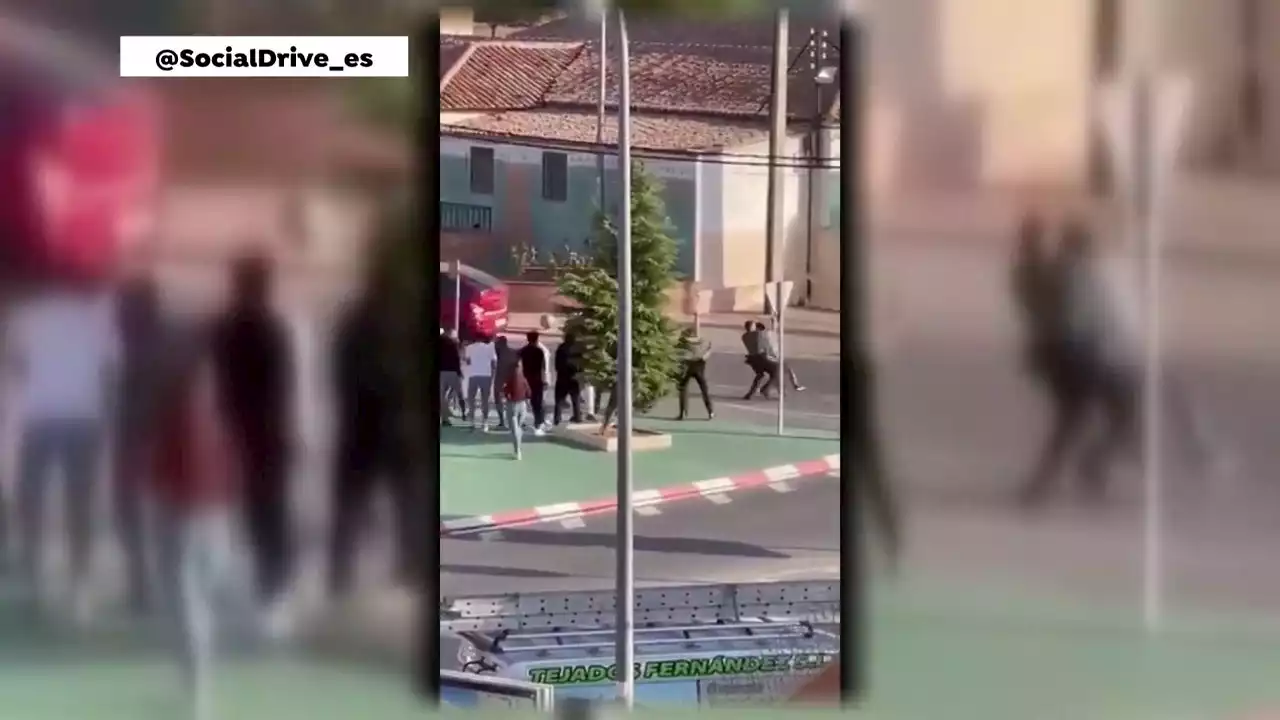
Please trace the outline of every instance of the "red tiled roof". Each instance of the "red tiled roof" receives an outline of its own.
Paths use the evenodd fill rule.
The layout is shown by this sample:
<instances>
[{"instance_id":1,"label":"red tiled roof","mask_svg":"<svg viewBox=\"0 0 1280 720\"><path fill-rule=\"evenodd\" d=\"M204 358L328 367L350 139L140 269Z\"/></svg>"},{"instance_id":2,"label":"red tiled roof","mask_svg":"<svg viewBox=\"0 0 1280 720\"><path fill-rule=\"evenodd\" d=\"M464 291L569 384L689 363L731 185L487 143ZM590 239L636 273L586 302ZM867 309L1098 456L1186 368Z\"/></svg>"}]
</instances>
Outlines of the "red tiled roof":
<instances>
[{"instance_id":1,"label":"red tiled roof","mask_svg":"<svg viewBox=\"0 0 1280 720\"><path fill-rule=\"evenodd\" d=\"M473 42L471 53L463 59L463 63L444 86L441 93L441 109L445 111L534 108L543 104L545 94L563 70L570 65L581 51L582 45L578 43L517 43L499 42Z\"/></svg>"},{"instance_id":2,"label":"red tiled roof","mask_svg":"<svg viewBox=\"0 0 1280 720\"><path fill-rule=\"evenodd\" d=\"M440 80L443 82L450 72L466 55L471 47L470 39L454 36L442 36L440 42Z\"/></svg>"},{"instance_id":3,"label":"red tiled roof","mask_svg":"<svg viewBox=\"0 0 1280 720\"><path fill-rule=\"evenodd\" d=\"M767 127L763 122L715 117L697 117L636 113L632 118L632 138L634 147L641 150L676 152L706 151L735 146L765 139L768 133ZM504 139L537 138L541 141L559 142L568 145L595 145L597 113L585 110L545 109L495 113L440 127L441 133L448 136L486 137L499 142ZM603 141L606 145L616 144L616 116L607 120Z\"/></svg>"},{"instance_id":4,"label":"red tiled roof","mask_svg":"<svg viewBox=\"0 0 1280 720\"><path fill-rule=\"evenodd\" d=\"M771 52L739 48L718 52L634 43L632 49L631 65L632 105L637 109L735 116L767 116L771 85ZM548 103L595 107L597 101L599 55L596 46L585 48L556 80L546 97ZM802 70L792 70L788 102L795 117L812 118L816 111L815 86ZM616 63L609 63L607 70L606 105L616 108L618 93Z\"/></svg>"}]
</instances>

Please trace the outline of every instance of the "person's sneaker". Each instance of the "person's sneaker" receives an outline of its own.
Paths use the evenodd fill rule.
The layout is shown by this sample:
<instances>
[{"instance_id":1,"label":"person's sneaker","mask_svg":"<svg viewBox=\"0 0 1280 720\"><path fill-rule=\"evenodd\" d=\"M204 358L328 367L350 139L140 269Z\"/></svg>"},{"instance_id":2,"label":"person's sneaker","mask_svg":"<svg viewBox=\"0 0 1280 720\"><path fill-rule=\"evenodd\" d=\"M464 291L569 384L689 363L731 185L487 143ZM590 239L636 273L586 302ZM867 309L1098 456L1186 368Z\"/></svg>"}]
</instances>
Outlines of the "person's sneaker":
<instances>
[{"instance_id":1,"label":"person's sneaker","mask_svg":"<svg viewBox=\"0 0 1280 720\"><path fill-rule=\"evenodd\" d=\"M518 461L522 459L522 452L521 450L517 450L514 454L514 459Z\"/></svg>"},{"instance_id":2,"label":"person's sneaker","mask_svg":"<svg viewBox=\"0 0 1280 720\"><path fill-rule=\"evenodd\" d=\"M481 427L481 431L484 433L488 433L492 431L491 430L489 423L484 423Z\"/></svg>"},{"instance_id":3,"label":"person's sneaker","mask_svg":"<svg viewBox=\"0 0 1280 720\"><path fill-rule=\"evenodd\" d=\"M715 418L715 414L713 411L708 413L708 420L714 420Z\"/></svg>"},{"instance_id":4,"label":"person's sneaker","mask_svg":"<svg viewBox=\"0 0 1280 720\"><path fill-rule=\"evenodd\" d=\"M796 392L803 392L807 389L806 386L802 385L798 385L792 389Z\"/></svg>"},{"instance_id":5,"label":"person's sneaker","mask_svg":"<svg viewBox=\"0 0 1280 720\"><path fill-rule=\"evenodd\" d=\"M544 437L546 434L546 430L542 427L538 427L533 430L533 434L537 437Z\"/></svg>"}]
</instances>

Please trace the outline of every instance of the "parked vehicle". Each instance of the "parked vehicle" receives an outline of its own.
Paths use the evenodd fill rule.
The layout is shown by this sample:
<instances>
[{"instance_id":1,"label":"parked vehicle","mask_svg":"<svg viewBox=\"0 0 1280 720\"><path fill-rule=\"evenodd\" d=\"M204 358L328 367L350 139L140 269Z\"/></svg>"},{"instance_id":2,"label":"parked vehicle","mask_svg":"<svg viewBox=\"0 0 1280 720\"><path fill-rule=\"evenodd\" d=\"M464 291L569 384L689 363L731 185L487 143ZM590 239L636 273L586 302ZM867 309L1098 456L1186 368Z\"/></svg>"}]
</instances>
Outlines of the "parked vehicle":
<instances>
[{"instance_id":1,"label":"parked vehicle","mask_svg":"<svg viewBox=\"0 0 1280 720\"><path fill-rule=\"evenodd\" d=\"M508 322L509 293L506 285L496 278L477 269L462 265L460 275L456 280L452 264L440 263L441 306L440 323L441 328L452 328L455 324L455 304L461 312L461 321L458 325L459 335L466 340L482 337L494 337L505 330Z\"/></svg>"}]
</instances>

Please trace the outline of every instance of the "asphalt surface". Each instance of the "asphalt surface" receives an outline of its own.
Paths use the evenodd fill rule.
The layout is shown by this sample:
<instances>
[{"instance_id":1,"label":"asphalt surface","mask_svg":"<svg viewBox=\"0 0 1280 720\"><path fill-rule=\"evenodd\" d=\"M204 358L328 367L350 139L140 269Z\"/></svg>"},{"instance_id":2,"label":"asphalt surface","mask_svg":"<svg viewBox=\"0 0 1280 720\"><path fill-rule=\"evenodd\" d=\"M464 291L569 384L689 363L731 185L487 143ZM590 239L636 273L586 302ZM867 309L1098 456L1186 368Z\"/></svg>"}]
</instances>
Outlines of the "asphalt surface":
<instances>
[{"instance_id":1,"label":"asphalt surface","mask_svg":"<svg viewBox=\"0 0 1280 720\"><path fill-rule=\"evenodd\" d=\"M833 578L839 576L838 507L838 478L825 476L715 497L665 504L637 516L635 523L635 569L637 583L649 585ZM574 524L551 523L443 539L442 545L441 587L444 595L453 597L514 592L593 590L612 589L614 582L616 523L614 513L589 516ZM442 658L448 664L456 654L456 644L446 642Z\"/></svg>"}]
</instances>

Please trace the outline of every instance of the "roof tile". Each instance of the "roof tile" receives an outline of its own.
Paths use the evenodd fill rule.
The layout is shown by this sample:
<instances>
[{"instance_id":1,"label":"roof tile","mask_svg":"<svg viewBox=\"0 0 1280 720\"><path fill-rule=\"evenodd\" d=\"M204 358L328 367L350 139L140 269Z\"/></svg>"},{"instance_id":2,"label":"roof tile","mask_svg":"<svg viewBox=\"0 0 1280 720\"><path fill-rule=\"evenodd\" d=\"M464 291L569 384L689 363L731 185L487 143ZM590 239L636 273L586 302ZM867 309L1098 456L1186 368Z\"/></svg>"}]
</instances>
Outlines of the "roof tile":
<instances>
[{"instance_id":1,"label":"roof tile","mask_svg":"<svg viewBox=\"0 0 1280 720\"><path fill-rule=\"evenodd\" d=\"M545 94L559 75L581 51L581 43L535 43L475 42L472 52L441 91L441 109L447 111L532 108L543 104Z\"/></svg>"},{"instance_id":2,"label":"roof tile","mask_svg":"<svg viewBox=\"0 0 1280 720\"><path fill-rule=\"evenodd\" d=\"M644 114L638 113L632 116L632 142L635 149L674 152L697 152L735 146L761 140L767 137L767 127L760 122L715 118ZM441 127L442 134L454 136L480 136L499 141L505 138L532 138L571 145L595 145L597 116L594 111L541 109L498 113L478 117ZM617 124L615 116L606 122L603 140L605 145L617 144Z\"/></svg>"}]
</instances>

